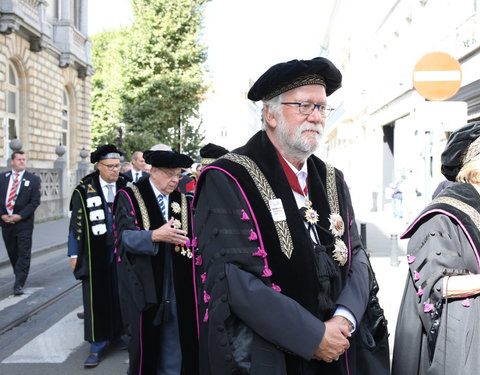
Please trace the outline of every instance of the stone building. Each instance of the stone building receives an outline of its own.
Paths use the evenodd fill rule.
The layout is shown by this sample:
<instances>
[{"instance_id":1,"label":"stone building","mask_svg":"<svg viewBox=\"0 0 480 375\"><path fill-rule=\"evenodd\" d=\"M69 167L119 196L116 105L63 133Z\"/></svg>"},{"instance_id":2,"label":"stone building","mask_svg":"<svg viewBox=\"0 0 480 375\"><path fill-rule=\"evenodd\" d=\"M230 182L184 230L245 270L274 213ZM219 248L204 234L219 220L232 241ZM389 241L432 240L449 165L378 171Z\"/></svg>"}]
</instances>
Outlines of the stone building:
<instances>
[{"instance_id":1,"label":"stone building","mask_svg":"<svg viewBox=\"0 0 480 375\"><path fill-rule=\"evenodd\" d=\"M91 60L91 43L87 34L87 0L0 0L0 170L9 169L9 158L13 148L20 146L27 156L27 168L42 178L42 203L38 209L37 220L44 221L63 216L68 212L68 200L73 187L77 181L77 170L87 165L80 155L86 156L90 147L91 77L93 71Z\"/></svg>"}]
</instances>

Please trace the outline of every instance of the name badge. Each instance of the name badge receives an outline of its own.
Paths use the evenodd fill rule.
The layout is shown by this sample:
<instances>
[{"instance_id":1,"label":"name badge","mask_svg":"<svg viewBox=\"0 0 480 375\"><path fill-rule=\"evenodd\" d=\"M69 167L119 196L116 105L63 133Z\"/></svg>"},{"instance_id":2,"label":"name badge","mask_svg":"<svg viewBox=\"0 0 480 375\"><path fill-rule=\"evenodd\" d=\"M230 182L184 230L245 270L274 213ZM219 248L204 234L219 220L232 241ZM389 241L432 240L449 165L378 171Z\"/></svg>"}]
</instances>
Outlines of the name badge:
<instances>
[{"instance_id":1,"label":"name badge","mask_svg":"<svg viewBox=\"0 0 480 375\"><path fill-rule=\"evenodd\" d=\"M30 181L29 180L25 180L24 185L24 186L28 187L30 185Z\"/></svg>"},{"instance_id":2,"label":"name badge","mask_svg":"<svg viewBox=\"0 0 480 375\"><path fill-rule=\"evenodd\" d=\"M281 199L270 199L269 202L270 210L274 221L281 221L286 220L286 217Z\"/></svg>"}]
</instances>

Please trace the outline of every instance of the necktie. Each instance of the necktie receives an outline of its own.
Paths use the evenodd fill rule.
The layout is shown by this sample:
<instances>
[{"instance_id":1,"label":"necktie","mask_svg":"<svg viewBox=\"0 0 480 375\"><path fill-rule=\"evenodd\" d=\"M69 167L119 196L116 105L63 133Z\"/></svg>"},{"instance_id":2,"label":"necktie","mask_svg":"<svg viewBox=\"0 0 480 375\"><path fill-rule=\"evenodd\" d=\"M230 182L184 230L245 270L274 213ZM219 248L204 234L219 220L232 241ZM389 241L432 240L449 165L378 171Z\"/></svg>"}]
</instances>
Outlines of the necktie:
<instances>
[{"instance_id":1,"label":"necktie","mask_svg":"<svg viewBox=\"0 0 480 375\"><path fill-rule=\"evenodd\" d=\"M167 220L167 216L166 216L164 200L163 199L164 195L161 193L160 193L157 198L163 215L165 219L166 220Z\"/></svg>"},{"instance_id":2,"label":"necktie","mask_svg":"<svg viewBox=\"0 0 480 375\"><path fill-rule=\"evenodd\" d=\"M138 182L139 177L139 173L137 171L135 177L135 182Z\"/></svg>"},{"instance_id":3,"label":"necktie","mask_svg":"<svg viewBox=\"0 0 480 375\"><path fill-rule=\"evenodd\" d=\"M19 173L14 173L15 175L14 180L11 187L8 198L7 203L7 208L9 211L13 211L14 204L17 190L19 182Z\"/></svg>"},{"instance_id":4,"label":"necktie","mask_svg":"<svg viewBox=\"0 0 480 375\"><path fill-rule=\"evenodd\" d=\"M112 203L114 199L113 189L113 185L109 184L106 185L106 186L108 190L107 199L107 203Z\"/></svg>"}]
</instances>

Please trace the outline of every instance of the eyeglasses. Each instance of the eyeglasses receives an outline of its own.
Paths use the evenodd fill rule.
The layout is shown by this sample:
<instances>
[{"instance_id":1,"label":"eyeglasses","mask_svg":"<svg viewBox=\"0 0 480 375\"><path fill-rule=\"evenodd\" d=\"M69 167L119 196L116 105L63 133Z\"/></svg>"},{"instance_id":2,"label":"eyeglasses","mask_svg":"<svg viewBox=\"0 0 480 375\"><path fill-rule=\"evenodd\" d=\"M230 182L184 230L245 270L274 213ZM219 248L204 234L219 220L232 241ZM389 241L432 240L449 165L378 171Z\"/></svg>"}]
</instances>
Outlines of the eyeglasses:
<instances>
[{"instance_id":1,"label":"eyeglasses","mask_svg":"<svg viewBox=\"0 0 480 375\"><path fill-rule=\"evenodd\" d=\"M316 108L318 108L318 110L322 118L325 118L329 116L334 109L328 105L310 103L308 102L283 102L280 104L287 105L297 105L298 107L299 113L303 115L311 115L315 109Z\"/></svg>"},{"instance_id":2,"label":"eyeglasses","mask_svg":"<svg viewBox=\"0 0 480 375\"><path fill-rule=\"evenodd\" d=\"M161 169L160 169L164 174L168 176L168 178L172 178L177 177L179 180L184 176L180 173L178 174L169 170Z\"/></svg>"},{"instance_id":3,"label":"eyeglasses","mask_svg":"<svg viewBox=\"0 0 480 375\"><path fill-rule=\"evenodd\" d=\"M101 162L98 163L104 166L109 170L119 169L122 166L119 164L105 164Z\"/></svg>"}]
</instances>

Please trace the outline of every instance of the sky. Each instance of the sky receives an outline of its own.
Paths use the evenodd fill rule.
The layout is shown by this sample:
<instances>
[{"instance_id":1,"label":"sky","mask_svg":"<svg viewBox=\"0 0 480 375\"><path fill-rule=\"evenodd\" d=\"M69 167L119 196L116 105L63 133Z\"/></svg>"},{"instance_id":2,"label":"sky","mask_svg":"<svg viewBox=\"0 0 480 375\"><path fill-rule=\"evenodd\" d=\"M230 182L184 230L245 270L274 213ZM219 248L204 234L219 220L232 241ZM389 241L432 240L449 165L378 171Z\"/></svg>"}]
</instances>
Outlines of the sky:
<instances>
[{"instance_id":1,"label":"sky","mask_svg":"<svg viewBox=\"0 0 480 375\"><path fill-rule=\"evenodd\" d=\"M299 2L287 0L213 0L206 5L201 41L208 46L208 59L207 64L212 81L218 86L226 84L236 87L239 85L248 86L248 80L257 78L267 69L276 63L293 59L309 59L318 55L323 38L322 30L324 30L329 12L328 5L331 0L303 0ZM133 17L129 0L89 0L89 34L91 35L101 30L130 24ZM115 12L109 15L114 7Z\"/></svg>"}]
</instances>

